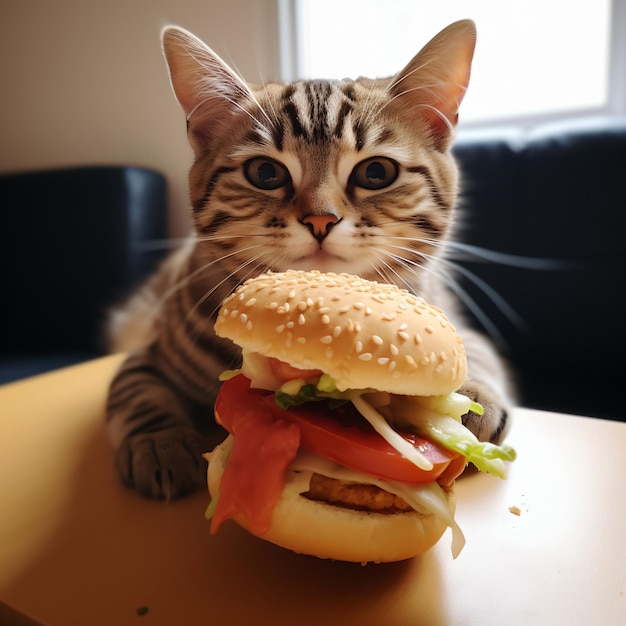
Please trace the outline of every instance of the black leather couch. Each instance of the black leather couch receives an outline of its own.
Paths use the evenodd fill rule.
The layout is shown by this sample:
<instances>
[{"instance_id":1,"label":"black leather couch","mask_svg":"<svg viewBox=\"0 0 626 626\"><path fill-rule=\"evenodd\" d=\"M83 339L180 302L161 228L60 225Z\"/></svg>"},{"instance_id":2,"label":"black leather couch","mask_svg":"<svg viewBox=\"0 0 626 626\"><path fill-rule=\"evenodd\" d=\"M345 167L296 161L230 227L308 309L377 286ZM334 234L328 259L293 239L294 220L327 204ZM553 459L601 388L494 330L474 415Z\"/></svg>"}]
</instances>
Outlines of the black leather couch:
<instances>
[{"instance_id":1,"label":"black leather couch","mask_svg":"<svg viewBox=\"0 0 626 626\"><path fill-rule=\"evenodd\" d=\"M152 249L147 244L166 241L167 233L166 179L159 172L135 167L83 167L0 175L0 263L2 280L0 312L0 384L104 354L103 326L107 308L140 283L154 268L166 248Z\"/></svg>"},{"instance_id":2,"label":"black leather couch","mask_svg":"<svg viewBox=\"0 0 626 626\"><path fill-rule=\"evenodd\" d=\"M454 148L463 172L463 217L459 226L467 243L485 250L505 253L499 257L480 251L462 261L463 270L471 270L507 304L499 307L491 295L465 275L459 280L482 313L472 315L476 324L493 332L518 372L522 405L573 413L626 420L623 389L626 357L626 327L624 323L626 280L626 118L603 118L548 125L527 133L511 130L461 134Z\"/></svg>"},{"instance_id":3,"label":"black leather couch","mask_svg":"<svg viewBox=\"0 0 626 626\"><path fill-rule=\"evenodd\" d=\"M495 337L518 372L521 404L533 407L626 420L622 392L626 351L626 331L622 321L625 302L626 118L605 118L545 126L526 133L512 128L460 134L454 149L463 173L462 216L459 225L465 241L474 248L458 251L458 283L474 304L468 313L476 325L484 328ZM100 327L106 308L143 279L162 256L136 247L142 242L160 240L166 236L165 180L160 174L134 168L89 168L0 177L2 300L0 312L0 382L101 354Z\"/></svg>"}]
</instances>

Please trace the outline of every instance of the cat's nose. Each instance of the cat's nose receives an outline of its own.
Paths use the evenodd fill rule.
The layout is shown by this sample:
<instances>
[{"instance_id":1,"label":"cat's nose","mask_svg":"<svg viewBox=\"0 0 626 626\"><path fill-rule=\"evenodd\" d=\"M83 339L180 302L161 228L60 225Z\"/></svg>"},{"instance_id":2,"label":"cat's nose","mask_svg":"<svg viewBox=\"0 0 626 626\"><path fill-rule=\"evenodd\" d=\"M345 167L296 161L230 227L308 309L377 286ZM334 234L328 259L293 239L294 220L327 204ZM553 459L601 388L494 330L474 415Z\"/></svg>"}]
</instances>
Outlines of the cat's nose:
<instances>
[{"instance_id":1,"label":"cat's nose","mask_svg":"<svg viewBox=\"0 0 626 626\"><path fill-rule=\"evenodd\" d=\"M307 215L300 220L309 230L314 237L320 242L328 235L330 231L341 219L332 214L324 213L326 214L311 214Z\"/></svg>"}]
</instances>

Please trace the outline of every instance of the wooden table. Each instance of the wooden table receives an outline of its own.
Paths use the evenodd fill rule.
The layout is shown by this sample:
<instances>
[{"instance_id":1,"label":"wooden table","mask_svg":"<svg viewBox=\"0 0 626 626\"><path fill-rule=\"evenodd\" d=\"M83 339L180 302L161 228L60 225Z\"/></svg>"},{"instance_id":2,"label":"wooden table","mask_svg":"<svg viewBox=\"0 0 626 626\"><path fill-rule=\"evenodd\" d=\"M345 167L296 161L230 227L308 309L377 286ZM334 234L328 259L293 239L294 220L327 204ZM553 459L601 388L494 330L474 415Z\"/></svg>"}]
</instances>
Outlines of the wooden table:
<instances>
[{"instance_id":1,"label":"wooden table","mask_svg":"<svg viewBox=\"0 0 626 626\"><path fill-rule=\"evenodd\" d=\"M457 517L468 543L457 560L450 558L450 530L428 554L402 563L361 566L295 555L246 534L230 521L213 537L203 516L209 497L204 493L170 504L144 500L118 484L103 422L103 410L108 382L121 357L115 356L0 387L0 624L101 625L275 624L280 625L437 625L546 624L626 625L626 424L522 409L516 410L509 441L519 452L505 482L486 475L470 475L457 482Z\"/></svg>"}]
</instances>

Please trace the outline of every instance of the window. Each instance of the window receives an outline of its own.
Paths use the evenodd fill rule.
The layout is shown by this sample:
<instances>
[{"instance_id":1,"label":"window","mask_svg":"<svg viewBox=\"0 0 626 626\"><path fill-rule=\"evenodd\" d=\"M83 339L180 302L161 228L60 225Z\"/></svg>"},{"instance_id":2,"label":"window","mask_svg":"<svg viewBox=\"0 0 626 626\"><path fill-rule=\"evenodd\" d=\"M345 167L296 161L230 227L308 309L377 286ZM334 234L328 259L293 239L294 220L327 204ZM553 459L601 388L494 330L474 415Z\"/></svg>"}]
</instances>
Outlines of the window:
<instances>
[{"instance_id":1,"label":"window","mask_svg":"<svg viewBox=\"0 0 626 626\"><path fill-rule=\"evenodd\" d=\"M441 2L412 0L282 0L283 23L292 25L289 63L283 63L284 79L317 77L338 78L361 75L382 76L392 75L401 69L427 41L448 24L468 16L477 23L478 39L469 90L463 104L461 122L467 124L555 114L565 115L615 108L615 93L623 93L626 77L623 47L626 26L614 27L618 10L623 13L626 0L544 0L448 0ZM626 113L622 97L617 104L618 112ZM284 17L290 10L292 15L285 21ZM615 45L618 34L620 45Z\"/></svg>"}]
</instances>

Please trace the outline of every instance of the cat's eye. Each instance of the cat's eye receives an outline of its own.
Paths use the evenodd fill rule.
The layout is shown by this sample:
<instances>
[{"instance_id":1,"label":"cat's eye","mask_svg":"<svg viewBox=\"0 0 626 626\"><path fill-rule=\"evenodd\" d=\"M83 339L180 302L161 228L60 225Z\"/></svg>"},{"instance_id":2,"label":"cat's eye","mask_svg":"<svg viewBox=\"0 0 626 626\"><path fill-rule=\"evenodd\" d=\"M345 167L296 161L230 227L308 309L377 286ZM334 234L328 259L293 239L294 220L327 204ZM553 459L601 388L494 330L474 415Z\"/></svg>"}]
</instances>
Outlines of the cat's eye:
<instances>
[{"instance_id":1,"label":"cat's eye","mask_svg":"<svg viewBox=\"0 0 626 626\"><path fill-rule=\"evenodd\" d=\"M277 161L264 157L257 157L247 161L244 165L244 173L248 181L257 188L264 190L273 190L288 184L291 180L290 174L286 167Z\"/></svg>"},{"instance_id":2,"label":"cat's eye","mask_svg":"<svg viewBox=\"0 0 626 626\"><path fill-rule=\"evenodd\" d=\"M399 172L399 168L397 163L391 159L384 157L374 157L365 160L358 164L353 170L350 177L350 183L355 186L370 190L377 190L382 189L390 185L397 179Z\"/></svg>"}]
</instances>

